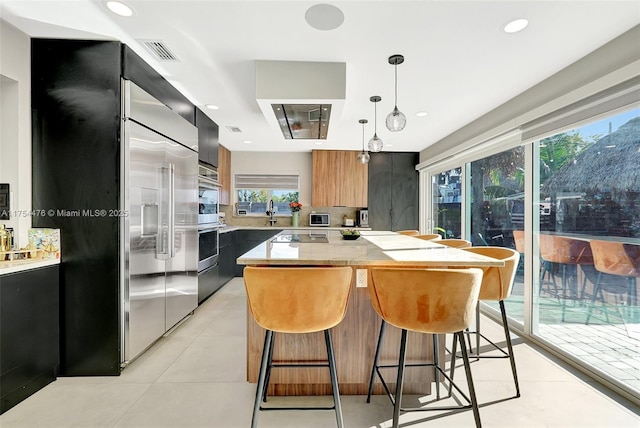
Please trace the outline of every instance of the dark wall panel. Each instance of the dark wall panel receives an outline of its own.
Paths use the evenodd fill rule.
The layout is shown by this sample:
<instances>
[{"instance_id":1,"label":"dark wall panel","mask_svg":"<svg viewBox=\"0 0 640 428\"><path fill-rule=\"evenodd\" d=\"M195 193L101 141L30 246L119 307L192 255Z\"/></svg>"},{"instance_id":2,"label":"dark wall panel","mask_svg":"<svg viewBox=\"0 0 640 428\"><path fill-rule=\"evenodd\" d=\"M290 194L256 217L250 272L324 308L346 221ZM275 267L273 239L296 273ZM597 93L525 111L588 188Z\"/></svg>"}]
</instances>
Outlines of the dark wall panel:
<instances>
[{"instance_id":1,"label":"dark wall panel","mask_svg":"<svg viewBox=\"0 0 640 428\"><path fill-rule=\"evenodd\" d=\"M418 153L398 152L370 153L368 202L369 206L369 224L373 230L393 230L418 229L418 174L415 168L418 158Z\"/></svg>"},{"instance_id":2,"label":"dark wall panel","mask_svg":"<svg viewBox=\"0 0 640 428\"><path fill-rule=\"evenodd\" d=\"M33 209L46 214L32 217L33 227L61 228L62 263L60 268L61 340L61 373L65 375L113 375L119 373L120 350L119 331L119 221L117 217L84 215L82 210L117 210L119 206L120 168L120 58L121 44L116 42L32 39L32 167Z\"/></svg>"},{"instance_id":3,"label":"dark wall panel","mask_svg":"<svg viewBox=\"0 0 640 428\"><path fill-rule=\"evenodd\" d=\"M391 207L392 178L393 174L391 157L391 153L371 153L368 171L368 191L369 225L374 230L391 230Z\"/></svg>"},{"instance_id":4,"label":"dark wall panel","mask_svg":"<svg viewBox=\"0 0 640 428\"><path fill-rule=\"evenodd\" d=\"M418 217L419 207L418 178L418 173L415 169L419 156L415 153L392 153L393 171L392 194L392 230L396 231L399 230L418 229L419 225Z\"/></svg>"}]
</instances>

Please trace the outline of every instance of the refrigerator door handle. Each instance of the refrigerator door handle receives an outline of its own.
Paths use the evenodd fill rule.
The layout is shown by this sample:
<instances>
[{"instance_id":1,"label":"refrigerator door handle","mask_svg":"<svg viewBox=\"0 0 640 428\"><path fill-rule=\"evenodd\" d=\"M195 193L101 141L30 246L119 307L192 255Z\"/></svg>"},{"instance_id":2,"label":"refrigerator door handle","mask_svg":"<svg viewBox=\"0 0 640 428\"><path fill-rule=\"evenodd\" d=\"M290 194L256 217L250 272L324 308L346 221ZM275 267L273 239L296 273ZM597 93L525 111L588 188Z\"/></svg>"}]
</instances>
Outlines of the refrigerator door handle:
<instances>
[{"instance_id":1,"label":"refrigerator door handle","mask_svg":"<svg viewBox=\"0 0 640 428\"><path fill-rule=\"evenodd\" d=\"M169 163L169 204L168 208L169 216L169 227L168 231L169 233L168 246L169 258L175 258L175 167L173 163Z\"/></svg>"},{"instance_id":2,"label":"refrigerator door handle","mask_svg":"<svg viewBox=\"0 0 640 428\"><path fill-rule=\"evenodd\" d=\"M161 208L159 229L156 244L156 258L160 260L166 260L175 256L175 251L174 247L175 235L174 218L175 214L174 199L174 165L171 163L165 163L160 166L161 178L161 187L163 195L163 199L164 207Z\"/></svg>"}]
</instances>

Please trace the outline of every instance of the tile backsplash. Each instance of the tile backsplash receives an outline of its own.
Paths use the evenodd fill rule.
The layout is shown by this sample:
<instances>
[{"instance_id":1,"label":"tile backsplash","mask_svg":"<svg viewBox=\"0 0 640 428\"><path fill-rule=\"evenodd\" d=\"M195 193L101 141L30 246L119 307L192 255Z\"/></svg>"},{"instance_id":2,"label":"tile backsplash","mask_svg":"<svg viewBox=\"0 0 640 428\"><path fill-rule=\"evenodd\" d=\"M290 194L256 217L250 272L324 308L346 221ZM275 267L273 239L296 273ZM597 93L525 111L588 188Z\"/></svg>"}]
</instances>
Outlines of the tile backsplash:
<instances>
[{"instance_id":1,"label":"tile backsplash","mask_svg":"<svg viewBox=\"0 0 640 428\"><path fill-rule=\"evenodd\" d=\"M338 227L342 226L344 215L351 219L356 219L356 212L357 208L349 207L303 207L300 212L299 219L299 226L304 227L309 226L309 216L312 212L323 213L329 213L331 217L331 227ZM261 216L241 216L235 215L233 206L220 206L220 210L224 215L227 225L236 226L247 226L256 227L269 226L268 217L266 214ZM277 222L274 227L289 227L293 224L291 216L276 216Z\"/></svg>"}]
</instances>

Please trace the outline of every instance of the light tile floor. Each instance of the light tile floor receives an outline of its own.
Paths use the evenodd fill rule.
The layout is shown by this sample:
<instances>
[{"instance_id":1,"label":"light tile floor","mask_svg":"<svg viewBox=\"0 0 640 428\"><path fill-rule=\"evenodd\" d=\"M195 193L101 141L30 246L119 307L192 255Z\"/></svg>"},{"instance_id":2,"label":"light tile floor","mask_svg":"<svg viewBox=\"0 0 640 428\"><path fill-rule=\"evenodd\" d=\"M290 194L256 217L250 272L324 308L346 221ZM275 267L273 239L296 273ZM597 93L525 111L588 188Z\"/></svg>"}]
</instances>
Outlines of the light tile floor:
<instances>
[{"instance_id":1,"label":"light tile floor","mask_svg":"<svg viewBox=\"0 0 640 428\"><path fill-rule=\"evenodd\" d=\"M197 309L195 314L129 366L119 377L92 377L60 378L0 417L1 428L26 427L189 427L244 428L249 426L256 385L245 382L246 305L242 279L236 278ZM502 359L481 360L472 363L472 371L477 391L483 425L489 427L640 427L640 409L609 393L516 337L515 349L522 394L522 398L510 399L514 392L508 360ZM342 396L345 427L385 428L390 426L392 408L386 396L376 396L369 405L363 396ZM259 427L335 427L334 412L275 412L260 412ZM473 415L468 411L456 414L410 413L402 415L401 422L410 427L473 427ZM501 327L484 317L482 324L483 333L501 343ZM457 370L456 379L463 380L463 370ZM306 397L292 398L299 402L311 401ZM430 420L417 422L426 416Z\"/></svg>"}]
</instances>

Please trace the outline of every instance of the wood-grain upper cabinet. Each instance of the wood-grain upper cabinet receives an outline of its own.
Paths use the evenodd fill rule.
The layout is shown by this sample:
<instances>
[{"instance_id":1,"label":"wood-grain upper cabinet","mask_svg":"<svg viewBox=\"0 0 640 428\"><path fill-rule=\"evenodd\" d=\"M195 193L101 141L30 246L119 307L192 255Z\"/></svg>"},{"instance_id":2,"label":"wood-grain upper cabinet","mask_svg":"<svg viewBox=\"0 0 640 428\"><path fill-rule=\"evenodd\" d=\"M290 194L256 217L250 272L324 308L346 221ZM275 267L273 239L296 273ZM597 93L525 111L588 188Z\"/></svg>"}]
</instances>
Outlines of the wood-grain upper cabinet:
<instances>
[{"instance_id":1,"label":"wood-grain upper cabinet","mask_svg":"<svg viewBox=\"0 0 640 428\"><path fill-rule=\"evenodd\" d=\"M224 205L230 205L231 197L231 152L225 147L219 144L218 149L218 179L221 185L219 196L219 204Z\"/></svg>"},{"instance_id":2,"label":"wood-grain upper cabinet","mask_svg":"<svg viewBox=\"0 0 640 428\"><path fill-rule=\"evenodd\" d=\"M313 166L312 179L312 206L328 206L366 207L368 198L368 164L361 165L357 159L358 151L313 150L312 155Z\"/></svg>"}]
</instances>

